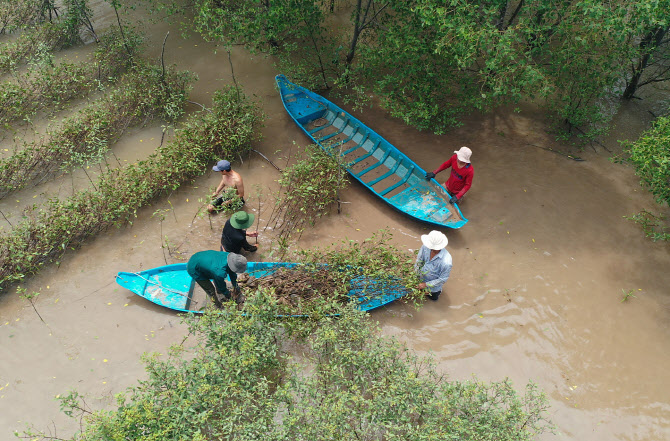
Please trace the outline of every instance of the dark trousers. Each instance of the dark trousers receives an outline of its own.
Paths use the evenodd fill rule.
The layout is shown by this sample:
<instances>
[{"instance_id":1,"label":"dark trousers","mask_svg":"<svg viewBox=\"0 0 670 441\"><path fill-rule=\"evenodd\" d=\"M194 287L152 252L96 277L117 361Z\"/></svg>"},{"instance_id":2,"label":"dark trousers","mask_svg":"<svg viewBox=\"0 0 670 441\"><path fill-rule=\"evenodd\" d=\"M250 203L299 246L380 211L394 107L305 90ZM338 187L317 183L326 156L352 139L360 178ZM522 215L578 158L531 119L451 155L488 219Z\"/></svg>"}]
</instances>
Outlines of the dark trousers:
<instances>
[{"instance_id":1,"label":"dark trousers","mask_svg":"<svg viewBox=\"0 0 670 441\"><path fill-rule=\"evenodd\" d=\"M437 301L441 293L441 291L437 291L439 292L432 292L427 295L431 300L436 301Z\"/></svg>"},{"instance_id":2,"label":"dark trousers","mask_svg":"<svg viewBox=\"0 0 670 441\"><path fill-rule=\"evenodd\" d=\"M196 282L206 293L213 301L215 305L219 308L223 306L221 302L216 295L217 291L224 295L225 300L230 300L230 293L226 286L217 286L209 280L205 279L206 280L196 280Z\"/></svg>"}]
</instances>

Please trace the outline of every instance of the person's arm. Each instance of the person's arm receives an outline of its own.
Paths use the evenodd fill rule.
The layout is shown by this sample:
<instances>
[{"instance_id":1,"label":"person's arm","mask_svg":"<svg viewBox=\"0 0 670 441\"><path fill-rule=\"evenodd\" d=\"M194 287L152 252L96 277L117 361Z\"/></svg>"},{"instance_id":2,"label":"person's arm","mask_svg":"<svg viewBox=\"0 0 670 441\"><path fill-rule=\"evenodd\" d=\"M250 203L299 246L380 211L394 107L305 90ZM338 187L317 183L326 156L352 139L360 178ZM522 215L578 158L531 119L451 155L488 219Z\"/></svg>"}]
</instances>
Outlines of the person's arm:
<instances>
[{"instance_id":1,"label":"person's arm","mask_svg":"<svg viewBox=\"0 0 670 441\"><path fill-rule=\"evenodd\" d=\"M222 182L220 182L212 196L212 197L216 197L223 189L225 187L225 183L223 177L221 181Z\"/></svg>"},{"instance_id":2,"label":"person's arm","mask_svg":"<svg viewBox=\"0 0 670 441\"><path fill-rule=\"evenodd\" d=\"M248 251L252 252L257 250L259 248L256 246L252 245L248 243L245 236L242 236L243 238L241 243L243 248L247 251Z\"/></svg>"},{"instance_id":3,"label":"person's arm","mask_svg":"<svg viewBox=\"0 0 670 441\"><path fill-rule=\"evenodd\" d=\"M230 270L229 269L228 273L231 283L234 288L238 288L237 279L237 275L234 271Z\"/></svg>"},{"instance_id":4,"label":"person's arm","mask_svg":"<svg viewBox=\"0 0 670 441\"><path fill-rule=\"evenodd\" d=\"M436 170L432 172L436 175L440 172L452 166L455 155L451 157L440 166L437 170Z\"/></svg>"}]
</instances>

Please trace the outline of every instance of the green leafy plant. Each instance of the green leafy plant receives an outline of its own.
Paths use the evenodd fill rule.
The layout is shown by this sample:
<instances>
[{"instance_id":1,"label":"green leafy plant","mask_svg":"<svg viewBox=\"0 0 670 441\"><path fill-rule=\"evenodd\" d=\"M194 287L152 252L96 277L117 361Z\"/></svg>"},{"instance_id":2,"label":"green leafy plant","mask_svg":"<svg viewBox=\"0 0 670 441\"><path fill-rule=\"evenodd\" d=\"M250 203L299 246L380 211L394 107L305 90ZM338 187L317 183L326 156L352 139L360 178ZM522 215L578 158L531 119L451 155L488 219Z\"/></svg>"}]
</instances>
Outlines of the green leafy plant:
<instances>
[{"instance_id":1,"label":"green leafy plant","mask_svg":"<svg viewBox=\"0 0 670 441\"><path fill-rule=\"evenodd\" d=\"M39 110L48 110L55 112L63 109L71 100L83 97L101 87L106 83L115 81L117 76L129 67L127 54L118 34L113 32L104 35L90 60L84 63L38 64L30 68L25 73L15 74L13 83L8 81L0 83L0 125L9 128L9 123L23 119L27 120ZM136 48L140 41L136 37L131 44Z\"/></svg>"},{"instance_id":2,"label":"green leafy plant","mask_svg":"<svg viewBox=\"0 0 670 441\"><path fill-rule=\"evenodd\" d=\"M475 439L483 441L528 441L549 428L546 399L532 382L521 396L508 380L491 383L477 381L449 381L435 369L433 359L418 356L397 341L381 336L379 330L363 313L344 307L339 318L276 320L277 308L271 297L260 290L250 301L243 315L229 303L223 313L208 311L199 319L189 315L185 319L194 342L172 347L167 355L151 354L144 356L148 378L117 396L116 409L92 411L75 390L60 399L63 411L81 421L81 432L64 440L92 441L136 439L149 440L306 440ZM45 439L45 434L30 429L21 436L32 439Z\"/></svg>"},{"instance_id":3,"label":"green leafy plant","mask_svg":"<svg viewBox=\"0 0 670 441\"><path fill-rule=\"evenodd\" d=\"M632 296L632 298L636 298L637 297L633 294L634 290L629 290L627 293L623 288L622 290L623 296L621 302L627 302Z\"/></svg>"},{"instance_id":4,"label":"green leafy plant","mask_svg":"<svg viewBox=\"0 0 670 441\"><path fill-rule=\"evenodd\" d=\"M90 106L64 121L62 125L47 138L27 143L12 155L0 160L0 198L37 180L43 181L57 172L84 165L90 161L99 162L107 151L109 145L118 140L129 126L144 124L156 116L173 121L182 114L182 108L187 96L188 84L194 78L191 73L168 70L165 75L160 67L137 64L121 79L113 91Z\"/></svg>"},{"instance_id":5,"label":"green leafy plant","mask_svg":"<svg viewBox=\"0 0 670 441\"><path fill-rule=\"evenodd\" d=\"M640 225L646 237L651 238L654 242L658 241L662 241L666 242L670 241L670 228L667 224L663 215L655 215L648 211L644 210L636 214L629 216L625 216L626 219L631 220Z\"/></svg>"},{"instance_id":6,"label":"green leafy plant","mask_svg":"<svg viewBox=\"0 0 670 441\"><path fill-rule=\"evenodd\" d=\"M665 116L657 119L651 129L645 132L634 142L626 141L622 143L626 157L615 158L620 161L627 159L633 164L643 186L650 190L659 204L670 205L670 159L670 116Z\"/></svg>"},{"instance_id":7,"label":"green leafy plant","mask_svg":"<svg viewBox=\"0 0 670 441\"><path fill-rule=\"evenodd\" d=\"M269 217L266 227L273 227L282 250L286 250L289 242L288 237L300 237L306 226L313 226L319 218L326 214L328 208L339 198L339 191L347 185L346 172L337 158L329 155L317 146L310 146L305 149L305 157L297 161L292 165L281 172L282 176L279 181L280 189L275 198L275 204L272 212Z\"/></svg>"},{"instance_id":8,"label":"green leafy plant","mask_svg":"<svg viewBox=\"0 0 670 441\"><path fill-rule=\"evenodd\" d=\"M8 33L26 24L35 19L39 11L38 6L34 0L0 0L0 33Z\"/></svg>"},{"instance_id":9,"label":"green leafy plant","mask_svg":"<svg viewBox=\"0 0 670 441\"><path fill-rule=\"evenodd\" d=\"M27 7L17 16L9 16L5 19L8 24L14 23L20 16L19 20L25 20L29 17L34 17L38 12L42 19L47 19L44 15L48 16L48 21L41 21L35 27L23 29L18 39L0 46L0 72L5 72L32 58L34 54L40 53L39 47L45 48L49 52L73 45L81 41L80 29L84 26L94 33L90 19L91 11L86 0L64 0L64 10L58 15L58 8L50 1L44 1L32 8Z\"/></svg>"},{"instance_id":10,"label":"green leafy plant","mask_svg":"<svg viewBox=\"0 0 670 441\"><path fill-rule=\"evenodd\" d=\"M56 259L68 249L79 247L85 240L114 225L131 222L137 210L162 193L176 190L181 183L199 176L214 159L221 157L233 157L246 152L250 149L249 143L258 136L257 128L260 122L260 111L246 98L238 99L236 90L226 89L215 94L212 108L193 115L176 131L173 139L146 159L123 168L113 169L102 175L94 188L81 191L64 200L53 198L25 211L25 219L11 230L0 236L0 289L4 289L7 284L24 278L37 272L44 265Z\"/></svg>"}]
</instances>

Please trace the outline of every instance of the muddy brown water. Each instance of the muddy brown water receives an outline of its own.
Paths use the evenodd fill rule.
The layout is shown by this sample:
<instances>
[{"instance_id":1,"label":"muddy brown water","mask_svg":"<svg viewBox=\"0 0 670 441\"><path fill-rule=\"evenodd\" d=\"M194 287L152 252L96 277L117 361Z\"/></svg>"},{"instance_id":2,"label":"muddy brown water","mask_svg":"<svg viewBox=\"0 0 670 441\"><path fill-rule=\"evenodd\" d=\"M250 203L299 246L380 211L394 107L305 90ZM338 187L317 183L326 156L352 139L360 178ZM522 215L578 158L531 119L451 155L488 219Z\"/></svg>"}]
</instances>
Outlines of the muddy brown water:
<instances>
[{"instance_id":1,"label":"muddy brown water","mask_svg":"<svg viewBox=\"0 0 670 441\"><path fill-rule=\"evenodd\" d=\"M519 113L505 111L469 118L463 127L443 136L417 132L375 108L356 115L425 169L434 169L463 144L473 148L474 184L461 207L469 223L460 230L446 230L455 266L441 298L417 311L398 302L371 314L386 335L395 336L419 352L434 355L439 368L452 379L513 380L519 391L531 379L547 392L558 433L541 435L541 440L670 440L670 378L665 370L670 361L670 255L668 245L649 242L625 216L654 206L651 196L641 188L630 167L610 162L605 151L575 152L586 161L576 162L528 143L568 151L570 147L554 142L540 111L527 106ZM12 433L29 423L41 428L55 427L61 436L76 430L78 425L59 413L56 396L76 388L93 408L113 407L113 396L146 375L139 357L146 351L164 352L170 344L180 342L185 332L178 316L119 288L113 280L118 271L135 271L178 261L201 249L217 249L225 217L196 217L205 196L218 182L218 175L205 170L202 177L139 212L133 224L106 232L25 282L25 289L41 293L35 305L44 323L29 304L10 291L0 297L0 439L14 439ZM342 214L332 214L304 233L295 247L323 246L345 239L362 240L382 228L391 230L395 245L412 252L431 228L407 218L384 205L354 181L343 193ZM269 59L249 55L236 46L231 53L238 82L259 100L267 116L262 140L253 146L282 168L286 157L308 141L286 114L274 86L275 71ZM226 53L196 37L180 38L175 30L162 24L150 26L151 55L157 57L166 31L172 29L166 49L166 61L197 72L199 77L190 99L207 105L214 90L232 82ZM232 162L245 179L249 211L260 213L262 230L271 210L268 196L257 196L256 187L266 194L276 186L277 170L257 155ZM119 159L132 162L149 154L160 144L160 123L129 132L113 149ZM19 216L22 201L68 192L87 183L82 173L19 193L1 207L12 216ZM626 108L628 117L617 124L617 137L634 136L648 121ZM272 230L262 231L255 259L272 260ZM96 4L101 20L113 22L108 10ZM162 222L152 213L173 207ZM624 290L637 296L622 303ZM166 236L172 253L161 246ZM446 181L446 171L437 177Z\"/></svg>"}]
</instances>

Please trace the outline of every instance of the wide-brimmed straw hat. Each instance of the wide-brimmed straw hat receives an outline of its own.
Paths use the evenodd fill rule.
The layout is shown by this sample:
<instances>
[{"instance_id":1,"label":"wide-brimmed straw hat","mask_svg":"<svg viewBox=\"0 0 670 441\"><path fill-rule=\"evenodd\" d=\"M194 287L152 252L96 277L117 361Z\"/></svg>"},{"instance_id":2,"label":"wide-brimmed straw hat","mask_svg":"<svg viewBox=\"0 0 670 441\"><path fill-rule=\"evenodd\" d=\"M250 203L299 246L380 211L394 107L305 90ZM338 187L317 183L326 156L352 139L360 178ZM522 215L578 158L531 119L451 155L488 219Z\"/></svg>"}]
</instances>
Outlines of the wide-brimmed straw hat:
<instances>
[{"instance_id":1,"label":"wide-brimmed straw hat","mask_svg":"<svg viewBox=\"0 0 670 441\"><path fill-rule=\"evenodd\" d=\"M470 157L471 159L472 152L470 148L464 146L459 149L459 150L453 152L457 154L457 158L461 161L466 163L470 163L471 162Z\"/></svg>"},{"instance_id":2,"label":"wide-brimmed straw hat","mask_svg":"<svg viewBox=\"0 0 670 441\"><path fill-rule=\"evenodd\" d=\"M441 250L447 246L448 242L446 235L439 231L433 230L429 234L421 236L422 243L428 248L432 250Z\"/></svg>"},{"instance_id":3,"label":"wide-brimmed straw hat","mask_svg":"<svg viewBox=\"0 0 670 441\"><path fill-rule=\"evenodd\" d=\"M233 227L237 229L245 229L252 225L255 219L255 215L242 211L240 211L233 214L230 219L230 222Z\"/></svg>"},{"instance_id":4,"label":"wide-brimmed straw hat","mask_svg":"<svg viewBox=\"0 0 670 441\"><path fill-rule=\"evenodd\" d=\"M229 268L236 273L244 273L247 268L247 259L243 256L239 254L233 253L229 253L227 259L227 263Z\"/></svg>"}]
</instances>

